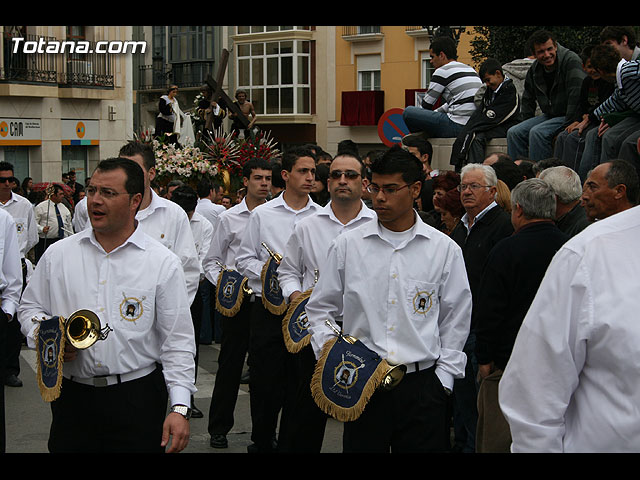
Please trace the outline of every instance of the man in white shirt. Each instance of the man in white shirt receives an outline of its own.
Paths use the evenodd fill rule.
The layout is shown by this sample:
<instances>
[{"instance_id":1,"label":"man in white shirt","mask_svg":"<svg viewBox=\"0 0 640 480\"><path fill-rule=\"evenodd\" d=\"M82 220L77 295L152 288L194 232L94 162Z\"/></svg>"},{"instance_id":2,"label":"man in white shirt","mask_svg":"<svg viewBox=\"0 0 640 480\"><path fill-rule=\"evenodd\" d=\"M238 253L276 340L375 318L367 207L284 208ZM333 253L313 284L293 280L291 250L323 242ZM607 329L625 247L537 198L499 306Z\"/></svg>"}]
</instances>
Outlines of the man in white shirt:
<instances>
[{"instance_id":1,"label":"man in white shirt","mask_svg":"<svg viewBox=\"0 0 640 480\"><path fill-rule=\"evenodd\" d=\"M190 395L195 391L194 337L184 276L179 258L143 231L135 217L144 194L144 174L137 164L127 159L117 158L100 162L87 189L88 207L92 227L55 244L45 252L24 292L18 316L30 347L34 347L38 320L59 315L66 318L82 307L95 312L103 324L108 324L112 330L106 338L83 350L77 350L67 341L65 350L61 394L52 404L52 424L49 441L50 452L161 452L170 443L169 453L182 450L188 444ZM82 411L99 412L100 429L77 413ZM167 399L171 402L171 412L167 415Z\"/></svg>"},{"instance_id":2,"label":"man in white shirt","mask_svg":"<svg viewBox=\"0 0 640 480\"><path fill-rule=\"evenodd\" d=\"M7 357L5 347L5 340L8 328L14 320L20 299L22 285L21 257L17 235L15 222L11 215L0 208L0 298L1 302L0 315L0 368L4 369L4 364ZM5 453L6 449L5 414L4 385L0 389L0 453Z\"/></svg>"},{"instance_id":3,"label":"man in white shirt","mask_svg":"<svg viewBox=\"0 0 640 480\"><path fill-rule=\"evenodd\" d=\"M75 206L72 221L72 225L75 232L79 232L90 226L88 215L87 206L87 200L85 195Z\"/></svg>"},{"instance_id":4,"label":"man in white shirt","mask_svg":"<svg viewBox=\"0 0 640 480\"><path fill-rule=\"evenodd\" d=\"M145 175L145 191L142 203L136 217L145 232L168 248L180 258L186 280L190 303L194 300L198 288L200 276L200 265L187 215L178 205L157 195L150 186L155 177L155 156L151 145L133 141L126 144L120 149L119 156L133 160L141 166Z\"/></svg>"},{"instance_id":5,"label":"man in white shirt","mask_svg":"<svg viewBox=\"0 0 640 480\"><path fill-rule=\"evenodd\" d=\"M360 418L344 423L343 452L406 452L445 451L448 445L447 406L454 379L464 376L466 358L462 350L469 331L471 308L471 297L461 250L449 237L422 222L412 206L419 194L424 174L419 159L396 146L373 162L370 190L378 220L342 234L332 243L324 269L306 307L312 335L311 343L318 359L327 340L335 338L335 333L325 322L335 324L342 316L342 331L357 338L391 365L406 365L407 373L397 386L390 391L378 390L373 394Z\"/></svg>"},{"instance_id":6,"label":"man in white shirt","mask_svg":"<svg viewBox=\"0 0 640 480\"><path fill-rule=\"evenodd\" d=\"M252 300L250 296L246 296L239 310L232 318L220 314L222 331L220 351L218 357L218 367L210 405L208 429L210 436L210 445L215 448L228 448L228 442L226 436L234 425L234 413L241 378L249 343L249 325ZM216 289L221 265L229 269L235 269L236 257L252 210L258 206L264 204L270 191L272 170L269 163L262 159L250 159L243 167L243 182L247 192L241 203L220 214L210 247L203 262L203 267L207 278ZM211 301L215 307L216 298L212 296Z\"/></svg>"},{"instance_id":7,"label":"man in white shirt","mask_svg":"<svg viewBox=\"0 0 640 480\"><path fill-rule=\"evenodd\" d=\"M171 196L171 201L181 206L187 214L198 254L200 266L200 281L198 289L191 307L191 313L196 340L200 338L204 308L203 282L205 281L204 271L202 267L202 263L210 245L213 232L213 225L201 215L195 211L198 199L197 195L194 189L187 185L182 185L174 189ZM194 397L191 398L192 412L192 418L203 418L203 413L195 404ZM195 358L196 368L196 380L197 378L197 368L199 361L199 341L196 341L196 354Z\"/></svg>"},{"instance_id":8,"label":"man in white shirt","mask_svg":"<svg viewBox=\"0 0 640 480\"><path fill-rule=\"evenodd\" d=\"M64 195L64 190L61 184L52 184L53 192L47 199L35 206L34 213L38 229L39 241L35 248L35 257L36 263L48 247L59 240L73 234L71 214L67 208L62 202Z\"/></svg>"},{"instance_id":9,"label":"man in white shirt","mask_svg":"<svg viewBox=\"0 0 640 480\"><path fill-rule=\"evenodd\" d=\"M375 212L367 207L361 199L365 183L365 168L361 160L352 153L339 154L331 163L327 185L331 201L316 214L305 218L296 225L286 247L282 263L278 269L278 276L284 297L291 303L308 289L313 287L325 268L329 248L334 239L342 233L356 228L376 218ZM310 384L316 362L312 346L306 346L294 356L299 365L299 379L294 409L296 417L286 426L284 438L281 432L279 446L282 451L293 452L319 453L322 446L327 416L318 408L311 395Z\"/></svg>"},{"instance_id":10,"label":"man in white shirt","mask_svg":"<svg viewBox=\"0 0 640 480\"><path fill-rule=\"evenodd\" d=\"M276 315L268 311L262 303L262 286L261 277L262 269L270 255L262 245L263 241L272 252L283 254L290 235L297 222L309 215L315 214L320 207L308 196L315 184L315 156L308 148L295 148L283 153L281 176L287 186L281 195L266 203L257 207L252 212L238 254L236 264L238 271L248 278L249 287L255 292L256 298L251 311L249 356L250 366L250 386L253 428L252 433L253 444L249 451L273 451L272 439L275 433L279 413L285 401L285 388L294 386L287 383L286 371L291 368L292 359L285 346L282 331L282 320L285 315Z\"/></svg>"},{"instance_id":11,"label":"man in white shirt","mask_svg":"<svg viewBox=\"0 0 640 480\"><path fill-rule=\"evenodd\" d=\"M203 298L203 307L205 310L205 316L203 319L201 338L202 343L210 343L214 340L218 343L222 335L222 331L220 318L215 309L215 287L209 279L205 278L205 283L202 288ZM217 228L218 216L226 210L223 206L216 203L219 186L206 177L199 181L197 186L198 202L196 207L196 211L207 219L212 225L214 230Z\"/></svg>"},{"instance_id":12,"label":"man in white shirt","mask_svg":"<svg viewBox=\"0 0 640 480\"><path fill-rule=\"evenodd\" d=\"M509 424L512 438L511 452L594 452L638 452L640 443L640 380L638 372L638 345L640 338L636 300L640 262L637 241L640 234L640 207L633 207L594 223L568 241L554 257L518 333L512 353L499 386L500 407Z\"/></svg>"},{"instance_id":13,"label":"man in white shirt","mask_svg":"<svg viewBox=\"0 0 640 480\"><path fill-rule=\"evenodd\" d=\"M205 178L200 180L197 186L197 191L199 199L196 211L208 219L215 228L218 216L226 210L225 207L219 204L215 203L218 187L210 180Z\"/></svg>"},{"instance_id":14,"label":"man in white shirt","mask_svg":"<svg viewBox=\"0 0 640 480\"><path fill-rule=\"evenodd\" d=\"M13 164L6 162L0 162L0 208L8 212L15 221L22 266L22 280L24 286L33 268L31 262L26 258L27 254L38 242L38 230L35 218L33 206L26 198L14 193L11 188L14 175ZM19 377L20 369L20 363L19 359L21 346L23 338L20 329L19 322L13 321L8 324L6 341L7 353L3 380L5 386L22 387L22 382Z\"/></svg>"}]
</instances>

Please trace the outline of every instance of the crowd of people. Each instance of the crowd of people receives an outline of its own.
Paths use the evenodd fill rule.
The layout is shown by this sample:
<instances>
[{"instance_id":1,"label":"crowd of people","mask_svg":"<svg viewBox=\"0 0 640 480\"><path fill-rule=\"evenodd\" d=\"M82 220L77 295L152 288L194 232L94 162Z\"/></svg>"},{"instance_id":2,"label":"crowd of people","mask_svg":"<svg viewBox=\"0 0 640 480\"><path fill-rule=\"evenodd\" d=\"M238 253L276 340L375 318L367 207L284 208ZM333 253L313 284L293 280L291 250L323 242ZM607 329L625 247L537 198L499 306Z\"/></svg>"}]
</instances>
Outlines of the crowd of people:
<instances>
[{"instance_id":1,"label":"crowd of people","mask_svg":"<svg viewBox=\"0 0 640 480\"><path fill-rule=\"evenodd\" d=\"M636 366L638 330L632 305L640 262L634 242L639 224L637 61L632 29L606 27L600 44L586 50L582 58L557 44L549 32L536 32L529 42L532 57L523 85L515 85L508 68L489 58L477 72L455 61L455 43L435 38L430 48L436 71L423 107L407 107L405 117L412 132L396 146L361 154L352 140L341 141L334 156L315 144L287 148L276 162L254 157L243 166L242 187L234 196L206 177L195 186L177 180L158 186L152 146L134 141L124 144L117 157L101 161L84 186L76 182L75 173L43 190L14 178L12 164L0 163L1 277L5 385L20 387L18 355L24 340L31 349L37 345L39 320L88 308L112 329L107 338L84 351L65 345L61 394L52 404L50 452L182 451L189 442L189 419L206 417L211 448L227 449L240 384L248 374L252 431L248 452L320 453L329 414L311 386L335 339L355 338L390 367L402 366L403 377L392 389L373 388L362 412L344 423L343 452L451 452L634 451L640 431ZM194 402L200 344L221 344L208 416ZM285 324L303 300L309 342L294 351L285 340ZM430 137L456 136L449 170L433 170ZM509 153L485 155L488 140L506 135ZM101 413L100 430L76 412L87 409ZM335 382L349 390L354 373ZM235 298L233 309L219 306ZM343 356L341 372L350 371Z\"/></svg>"}]
</instances>

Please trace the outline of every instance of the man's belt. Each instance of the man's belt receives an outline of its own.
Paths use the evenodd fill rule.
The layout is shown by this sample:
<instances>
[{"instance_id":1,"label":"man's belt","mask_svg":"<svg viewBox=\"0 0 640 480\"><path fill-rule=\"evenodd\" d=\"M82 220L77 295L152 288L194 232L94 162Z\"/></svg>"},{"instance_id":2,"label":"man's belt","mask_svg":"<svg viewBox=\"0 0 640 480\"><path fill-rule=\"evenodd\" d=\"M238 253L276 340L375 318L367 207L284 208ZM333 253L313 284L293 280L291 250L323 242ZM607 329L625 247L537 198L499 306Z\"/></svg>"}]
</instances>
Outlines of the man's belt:
<instances>
[{"instance_id":1,"label":"man's belt","mask_svg":"<svg viewBox=\"0 0 640 480\"><path fill-rule=\"evenodd\" d=\"M105 387L127 382L141 378L151 373L156 370L157 366L155 363L151 365L132 372L121 374L98 376L85 378L73 376L64 377L74 382L95 387Z\"/></svg>"}]
</instances>

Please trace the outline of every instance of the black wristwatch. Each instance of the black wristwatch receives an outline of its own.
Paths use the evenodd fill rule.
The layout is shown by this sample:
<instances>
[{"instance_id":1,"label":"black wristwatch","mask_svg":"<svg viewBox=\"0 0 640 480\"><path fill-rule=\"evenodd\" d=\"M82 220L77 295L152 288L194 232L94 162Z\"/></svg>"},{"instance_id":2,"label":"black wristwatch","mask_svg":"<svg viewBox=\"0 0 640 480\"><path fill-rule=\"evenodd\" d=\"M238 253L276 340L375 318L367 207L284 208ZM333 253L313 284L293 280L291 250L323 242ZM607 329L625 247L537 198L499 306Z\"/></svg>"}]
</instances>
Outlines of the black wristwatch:
<instances>
[{"instance_id":1,"label":"black wristwatch","mask_svg":"<svg viewBox=\"0 0 640 480\"><path fill-rule=\"evenodd\" d=\"M184 405L182 405L176 404L178 405L173 405L170 410L171 413L177 413L185 417L187 420L191 418L192 410L192 409Z\"/></svg>"}]
</instances>

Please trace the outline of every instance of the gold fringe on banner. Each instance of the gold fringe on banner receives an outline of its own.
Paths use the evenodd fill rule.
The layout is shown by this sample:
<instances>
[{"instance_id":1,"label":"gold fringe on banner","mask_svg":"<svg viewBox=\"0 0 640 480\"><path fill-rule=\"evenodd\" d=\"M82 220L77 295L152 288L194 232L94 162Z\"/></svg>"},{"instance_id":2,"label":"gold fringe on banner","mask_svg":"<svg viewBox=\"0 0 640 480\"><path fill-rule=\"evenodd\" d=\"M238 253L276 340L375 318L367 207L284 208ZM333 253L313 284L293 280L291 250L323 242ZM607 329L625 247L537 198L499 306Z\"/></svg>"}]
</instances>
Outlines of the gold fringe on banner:
<instances>
[{"instance_id":1,"label":"gold fringe on banner","mask_svg":"<svg viewBox=\"0 0 640 480\"><path fill-rule=\"evenodd\" d=\"M322 411L339 421L344 422L354 421L361 415L374 392L381 385L386 373L390 368L386 360L382 359L373 374L367 382L360 398L354 406L346 408L336 404L327 397L323 391L322 382L323 373L325 369L325 363L329 353L339 337L326 342L322 349L321 355L316 364L311 383L311 390L314 401Z\"/></svg>"},{"instance_id":2,"label":"gold fringe on banner","mask_svg":"<svg viewBox=\"0 0 640 480\"><path fill-rule=\"evenodd\" d=\"M42 380L41 359L37 359L37 374L39 390L44 401L51 402L55 400L60 396L62 380L63 377L62 372L64 359L65 343L66 338L63 317L59 317L60 329L61 335L60 344L57 361L57 368L58 374L56 384L52 387L47 387ZM39 324L35 332L36 344L36 350L37 354L41 355L43 351L40 347L39 329L41 324Z\"/></svg>"},{"instance_id":3,"label":"gold fringe on banner","mask_svg":"<svg viewBox=\"0 0 640 480\"><path fill-rule=\"evenodd\" d=\"M289 329L289 325L292 320L292 316L294 312L302 302L309 298L314 288L310 288L297 297L289 306L287 310L287 313L283 319L282 328L286 349L291 353L297 353L300 351L310 343L311 335L307 335L298 342L294 341L291 337Z\"/></svg>"},{"instance_id":4,"label":"gold fringe on banner","mask_svg":"<svg viewBox=\"0 0 640 480\"><path fill-rule=\"evenodd\" d=\"M233 307L227 308L221 305L219 301L219 288L225 288L221 283L221 279L225 271L223 268L218 275L216 293L216 301L215 305L217 310L223 315L227 317L232 317L236 315L240 310L242 306L244 299L244 285L249 281L245 276L240 285L236 287L238 289L237 298L235 303Z\"/></svg>"},{"instance_id":5,"label":"gold fringe on banner","mask_svg":"<svg viewBox=\"0 0 640 480\"><path fill-rule=\"evenodd\" d=\"M275 315L280 315L284 314L287 310L287 304L283 297L282 303L280 305L276 305L266 299L265 290L265 278L270 262L271 261L275 261L271 258L264 264L261 272L262 294L262 302L265 308L270 312Z\"/></svg>"}]
</instances>

